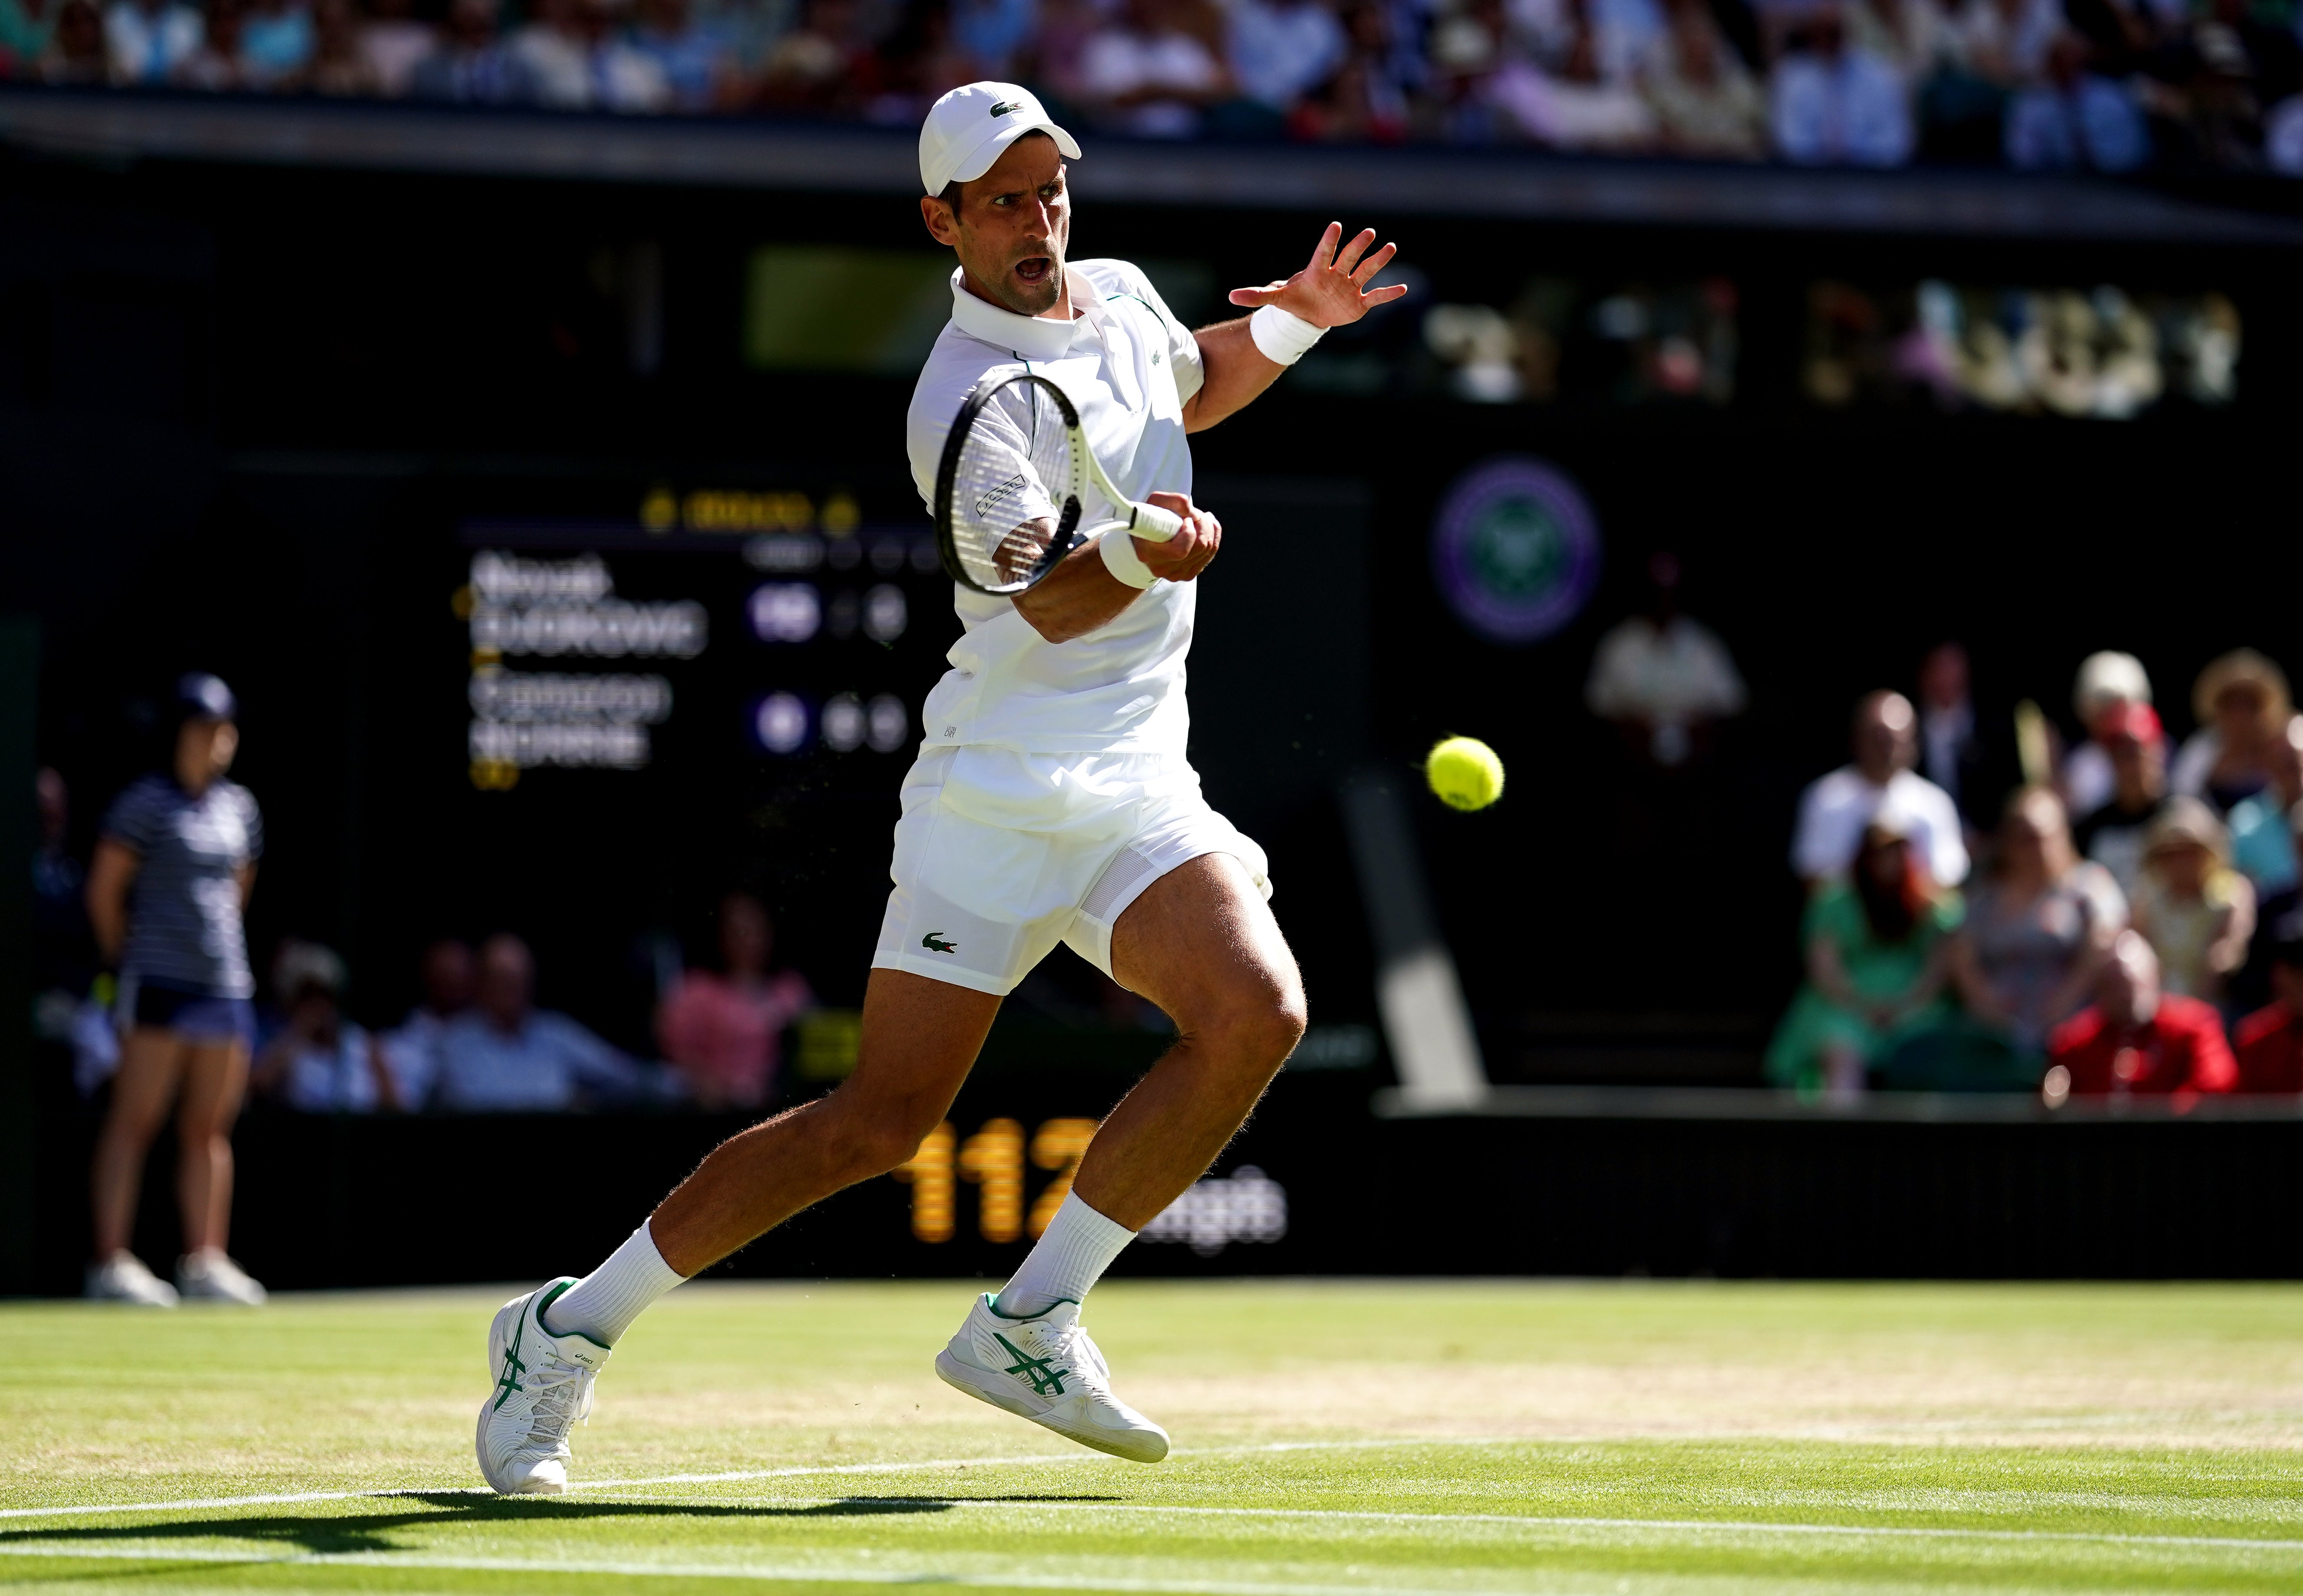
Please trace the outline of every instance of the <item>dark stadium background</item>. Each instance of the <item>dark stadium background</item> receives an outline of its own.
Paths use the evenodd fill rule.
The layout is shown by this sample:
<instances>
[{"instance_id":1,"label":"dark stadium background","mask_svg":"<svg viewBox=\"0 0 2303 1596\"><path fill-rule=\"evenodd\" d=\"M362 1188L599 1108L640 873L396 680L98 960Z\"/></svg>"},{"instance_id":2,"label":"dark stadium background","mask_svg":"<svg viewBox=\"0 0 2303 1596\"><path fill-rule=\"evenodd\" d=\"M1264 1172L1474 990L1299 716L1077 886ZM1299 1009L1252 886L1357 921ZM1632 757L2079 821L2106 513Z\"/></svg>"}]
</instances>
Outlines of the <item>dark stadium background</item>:
<instances>
[{"instance_id":1,"label":"dark stadium background","mask_svg":"<svg viewBox=\"0 0 2303 1596\"><path fill-rule=\"evenodd\" d=\"M1797 891L1784 861L1800 786L1841 759L1848 706L1947 637L1969 643L1987 715L2031 697L2067 727L2073 662L2105 646L2147 653L2174 731L2189 722L2178 683L2238 639L2290 649L2299 581L2294 462L2303 350L2294 243L2201 238L1607 224L1358 210L1448 298L1504 303L1539 270L1601 288L1724 277L1738 298L1736 395L1727 406L1619 405L1573 388L1555 403L1481 407L1418 395L1342 400L1289 389L1194 443L1204 497L1228 522L1194 658L1194 751L1213 799L1270 847L1278 900L1322 1020L1372 1020L1371 942L1330 790L1353 768L1405 764L1445 730L1488 739L1510 766L1506 802L1472 817L1418 799L1423 857L1496 1080L1743 1085L1796 975ZM865 753L764 762L690 708L758 683L713 678L687 698L647 773L531 771L510 794L477 792L466 776L463 630L449 609L475 518L629 519L650 486L852 490L870 527L924 527L900 446L910 378L755 372L740 357L746 258L769 242L914 249L924 241L906 198L15 156L0 165L0 608L38 621L38 756L73 773L79 842L135 764L141 715L181 668L222 672L247 704L241 775L265 804L269 843L250 927L258 951L291 931L342 949L354 971L353 1012L383 1021L412 1000L414 953L427 936L516 929L536 946L543 1001L645 1047L645 933L696 938L713 895L735 878L765 886L788 956L832 1003L859 998L903 759ZM1138 1268L1457 1269L1472 1253L1447 1237L1500 1202L1524 1220L1515 1268L1806 1273L2281 1273L2299 1261L2257 1229L2202 1249L2201 1214L2292 1212L2295 1127L1376 1123L1365 1109L1380 1066L1286 1078L1244 1145L1288 1181L1299 1222L1284 1252L1135 1257ZM2231 295L2245 327L2237 402L2116 423L1816 406L1799 385L1810 285L1920 279ZM452 1229L469 1211L473 1126L250 1123L243 1131L242 1255L276 1285L384 1278L419 1265L397 1234ZM1640 603L1644 556L1666 547L1686 562L1685 607L1723 633L1752 689L1677 845L1642 863L1619 848L1610 738L1580 699L1597 634ZM1573 474L1598 509L1607 555L1599 593L1571 628L1523 650L1473 640L1433 590L1425 545L1438 497L1461 469L1502 452L1538 454ZM1197 262L1218 290L1291 270L1329 216L1311 210L1101 202L1084 181L1073 253ZM68 1278L88 1114L47 1080L13 1110L19 1171L38 1163L38 1281ZM626 1174L583 1199L575 1224L610 1238L723 1127L685 1119L569 1121L568 1144L627 1149ZM1128 1061L1064 1071L1017 1021L959 1111L1099 1112ZM831 1269L903 1200L880 1182L739 1259L744 1269ZM645 244L662 263L662 359L635 372L618 267ZM912 625L885 667L924 688L957 622L910 577ZM869 1254L874 1271L989 1268L1003 1254L971 1243L930 1256L907 1240ZM728 555L694 555L721 604L748 578ZM619 590L689 597L661 554ZM476 1242L460 1270L496 1279L531 1261ZM164 1178L147 1186L155 1236L164 1231Z\"/></svg>"}]
</instances>

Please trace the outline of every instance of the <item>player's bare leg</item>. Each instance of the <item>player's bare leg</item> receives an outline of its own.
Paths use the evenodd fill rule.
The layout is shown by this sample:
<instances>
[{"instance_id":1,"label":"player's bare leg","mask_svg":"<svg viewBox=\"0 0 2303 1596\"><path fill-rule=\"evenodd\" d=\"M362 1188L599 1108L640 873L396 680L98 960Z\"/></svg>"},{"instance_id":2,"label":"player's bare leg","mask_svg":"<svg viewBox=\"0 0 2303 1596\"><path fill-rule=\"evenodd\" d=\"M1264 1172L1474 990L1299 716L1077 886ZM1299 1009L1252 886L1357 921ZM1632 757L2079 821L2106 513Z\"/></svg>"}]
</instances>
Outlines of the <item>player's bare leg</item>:
<instances>
[{"instance_id":1,"label":"player's bare leg","mask_svg":"<svg viewBox=\"0 0 2303 1596\"><path fill-rule=\"evenodd\" d=\"M1123 915L1112 933L1112 967L1118 981L1157 1004L1177 1026L1177 1041L1105 1119L1080 1165L1074 1189L1089 1206L1131 1230L1139 1229L1168 1207L1204 1172L1243 1123L1303 1033L1307 1010L1299 972L1271 912L1236 859L1211 853L1193 859L1156 881Z\"/></svg>"},{"instance_id":2,"label":"player's bare leg","mask_svg":"<svg viewBox=\"0 0 2303 1596\"><path fill-rule=\"evenodd\" d=\"M120 1066L114 1077L110 1107L97 1141L91 1169L94 1255L88 1272L89 1296L154 1306L173 1306L179 1295L127 1252L148 1149L173 1106L182 1078L183 1046L173 1031L137 1026L123 1039Z\"/></svg>"},{"instance_id":3,"label":"player's bare leg","mask_svg":"<svg viewBox=\"0 0 2303 1596\"><path fill-rule=\"evenodd\" d=\"M667 1264L689 1277L802 1210L842 1188L903 1164L942 1119L977 1056L1002 1000L996 996L898 970L874 968L866 991L856 1069L835 1092L763 1122L721 1144L658 1208L648 1225Z\"/></svg>"},{"instance_id":4,"label":"player's bare leg","mask_svg":"<svg viewBox=\"0 0 2303 1596\"><path fill-rule=\"evenodd\" d=\"M1115 925L1111 965L1119 981L1158 1002L1177 1024L1178 1040L1105 1120L1085 1155L1073 1188L1017 1273L999 1294L981 1297L935 1365L941 1377L959 1389L1091 1447L1135 1461L1159 1462L1169 1449L1167 1431L1114 1395L1105 1359L1080 1323L1081 1299L1133 1235L1197 1179L1233 1136L1300 1037L1305 1022L1300 977L1281 934L1244 866L1226 854L1197 857L1159 879Z\"/></svg>"},{"instance_id":5,"label":"player's bare leg","mask_svg":"<svg viewBox=\"0 0 2303 1596\"><path fill-rule=\"evenodd\" d=\"M246 1045L236 1041L196 1043L186 1046L179 1115L179 1195L184 1225L185 1254L178 1267L177 1287L184 1298L258 1305L267 1295L226 1253L234 1170L230 1133L245 1094L251 1063Z\"/></svg>"}]
</instances>

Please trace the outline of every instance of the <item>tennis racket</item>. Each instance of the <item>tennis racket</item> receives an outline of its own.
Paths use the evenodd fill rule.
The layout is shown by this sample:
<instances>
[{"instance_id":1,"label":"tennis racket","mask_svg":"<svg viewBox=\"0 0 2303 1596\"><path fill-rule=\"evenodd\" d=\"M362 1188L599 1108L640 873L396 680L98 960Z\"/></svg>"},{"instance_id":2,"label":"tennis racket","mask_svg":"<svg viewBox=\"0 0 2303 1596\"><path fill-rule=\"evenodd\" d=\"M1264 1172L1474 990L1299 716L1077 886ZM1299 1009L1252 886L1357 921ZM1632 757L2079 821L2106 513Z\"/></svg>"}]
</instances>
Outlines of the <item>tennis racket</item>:
<instances>
[{"instance_id":1,"label":"tennis racket","mask_svg":"<svg viewBox=\"0 0 2303 1596\"><path fill-rule=\"evenodd\" d=\"M965 401L948 437L939 466L935 499L938 542L943 565L954 580L982 594L1003 595L1024 592L1042 579L1086 538L1080 527L1084 506L1097 502L1110 512L1105 521L1148 541L1168 542L1182 528L1179 516L1156 506L1131 502L1114 486L1083 436L1076 408L1060 387L1042 375L1020 373L983 381Z\"/></svg>"}]
</instances>

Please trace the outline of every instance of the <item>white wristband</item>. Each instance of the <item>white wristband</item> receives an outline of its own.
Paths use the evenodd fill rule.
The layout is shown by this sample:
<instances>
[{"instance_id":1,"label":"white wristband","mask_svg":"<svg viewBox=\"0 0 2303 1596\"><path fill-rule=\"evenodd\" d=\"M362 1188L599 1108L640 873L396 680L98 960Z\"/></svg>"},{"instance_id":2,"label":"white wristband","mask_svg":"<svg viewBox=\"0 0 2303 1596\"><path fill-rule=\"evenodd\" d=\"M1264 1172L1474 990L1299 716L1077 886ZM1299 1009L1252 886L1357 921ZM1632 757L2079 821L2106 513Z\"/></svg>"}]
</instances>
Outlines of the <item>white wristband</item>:
<instances>
[{"instance_id":1,"label":"white wristband","mask_svg":"<svg viewBox=\"0 0 2303 1596\"><path fill-rule=\"evenodd\" d=\"M1282 366L1292 366L1321 338L1326 331L1277 306L1266 304L1254 311L1249 319L1250 334L1259 350L1268 358Z\"/></svg>"},{"instance_id":2,"label":"white wristband","mask_svg":"<svg viewBox=\"0 0 2303 1596\"><path fill-rule=\"evenodd\" d=\"M1104 533L1099 539L1100 551L1106 569L1118 580L1134 588L1144 589L1159 579L1139 556L1132 536L1124 526L1116 526Z\"/></svg>"}]
</instances>

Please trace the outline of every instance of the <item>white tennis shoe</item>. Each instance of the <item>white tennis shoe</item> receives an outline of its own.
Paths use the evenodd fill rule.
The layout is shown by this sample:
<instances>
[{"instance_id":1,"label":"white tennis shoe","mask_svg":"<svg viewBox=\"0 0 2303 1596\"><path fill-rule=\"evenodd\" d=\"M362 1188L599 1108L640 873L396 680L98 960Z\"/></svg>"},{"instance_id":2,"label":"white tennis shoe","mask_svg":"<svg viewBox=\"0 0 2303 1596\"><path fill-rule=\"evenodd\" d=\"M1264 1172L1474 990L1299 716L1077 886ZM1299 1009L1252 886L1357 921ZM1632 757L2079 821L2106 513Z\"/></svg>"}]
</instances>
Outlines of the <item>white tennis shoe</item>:
<instances>
[{"instance_id":1,"label":"white tennis shoe","mask_svg":"<svg viewBox=\"0 0 2303 1596\"><path fill-rule=\"evenodd\" d=\"M178 1305L178 1292L153 1273L138 1257L123 1249L100 1262L88 1266L85 1278L85 1296L91 1300L117 1302L144 1307L173 1308Z\"/></svg>"},{"instance_id":2,"label":"white tennis shoe","mask_svg":"<svg viewBox=\"0 0 2303 1596\"><path fill-rule=\"evenodd\" d=\"M995 1406L1031 1420L1079 1443L1129 1460L1152 1464L1166 1457L1171 1441L1163 1428L1112 1395L1109 1368L1097 1346L1079 1324L1080 1305L1063 1300L1039 1315L1018 1319L1002 1315L989 1294L980 1297L961 1328L935 1362L936 1372L948 1384Z\"/></svg>"},{"instance_id":3,"label":"white tennis shoe","mask_svg":"<svg viewBox=\"0 0 2303 1596\"><path fill-rule=\"evenodd\" d=\"M176 1288L183 1300L220 1302L247 1306L261 1306L267 1301L266 1290L221 1249L206 1249L181 1256L176 1267Z\"/></svg>"},{"instance_id":4,"label":"white tennis shoe","mask_svg":"<svg viewBox=\"0 0 2303 1596\"><path fill-rule=\"evenodd\" d=\"M476 1442L479 1467L490 1487L503 1494L556 1494L566 1490L569 1430L591 1412L595 1375L611 1355L611 1349L578 1333L554 1336L544 1328L540 1315L575 1282L575 1277L563 1277L504 1305L495 1314L489 1332L489 1361L497 1383L479 1410Z\"/></svg>"}]
</instances>

